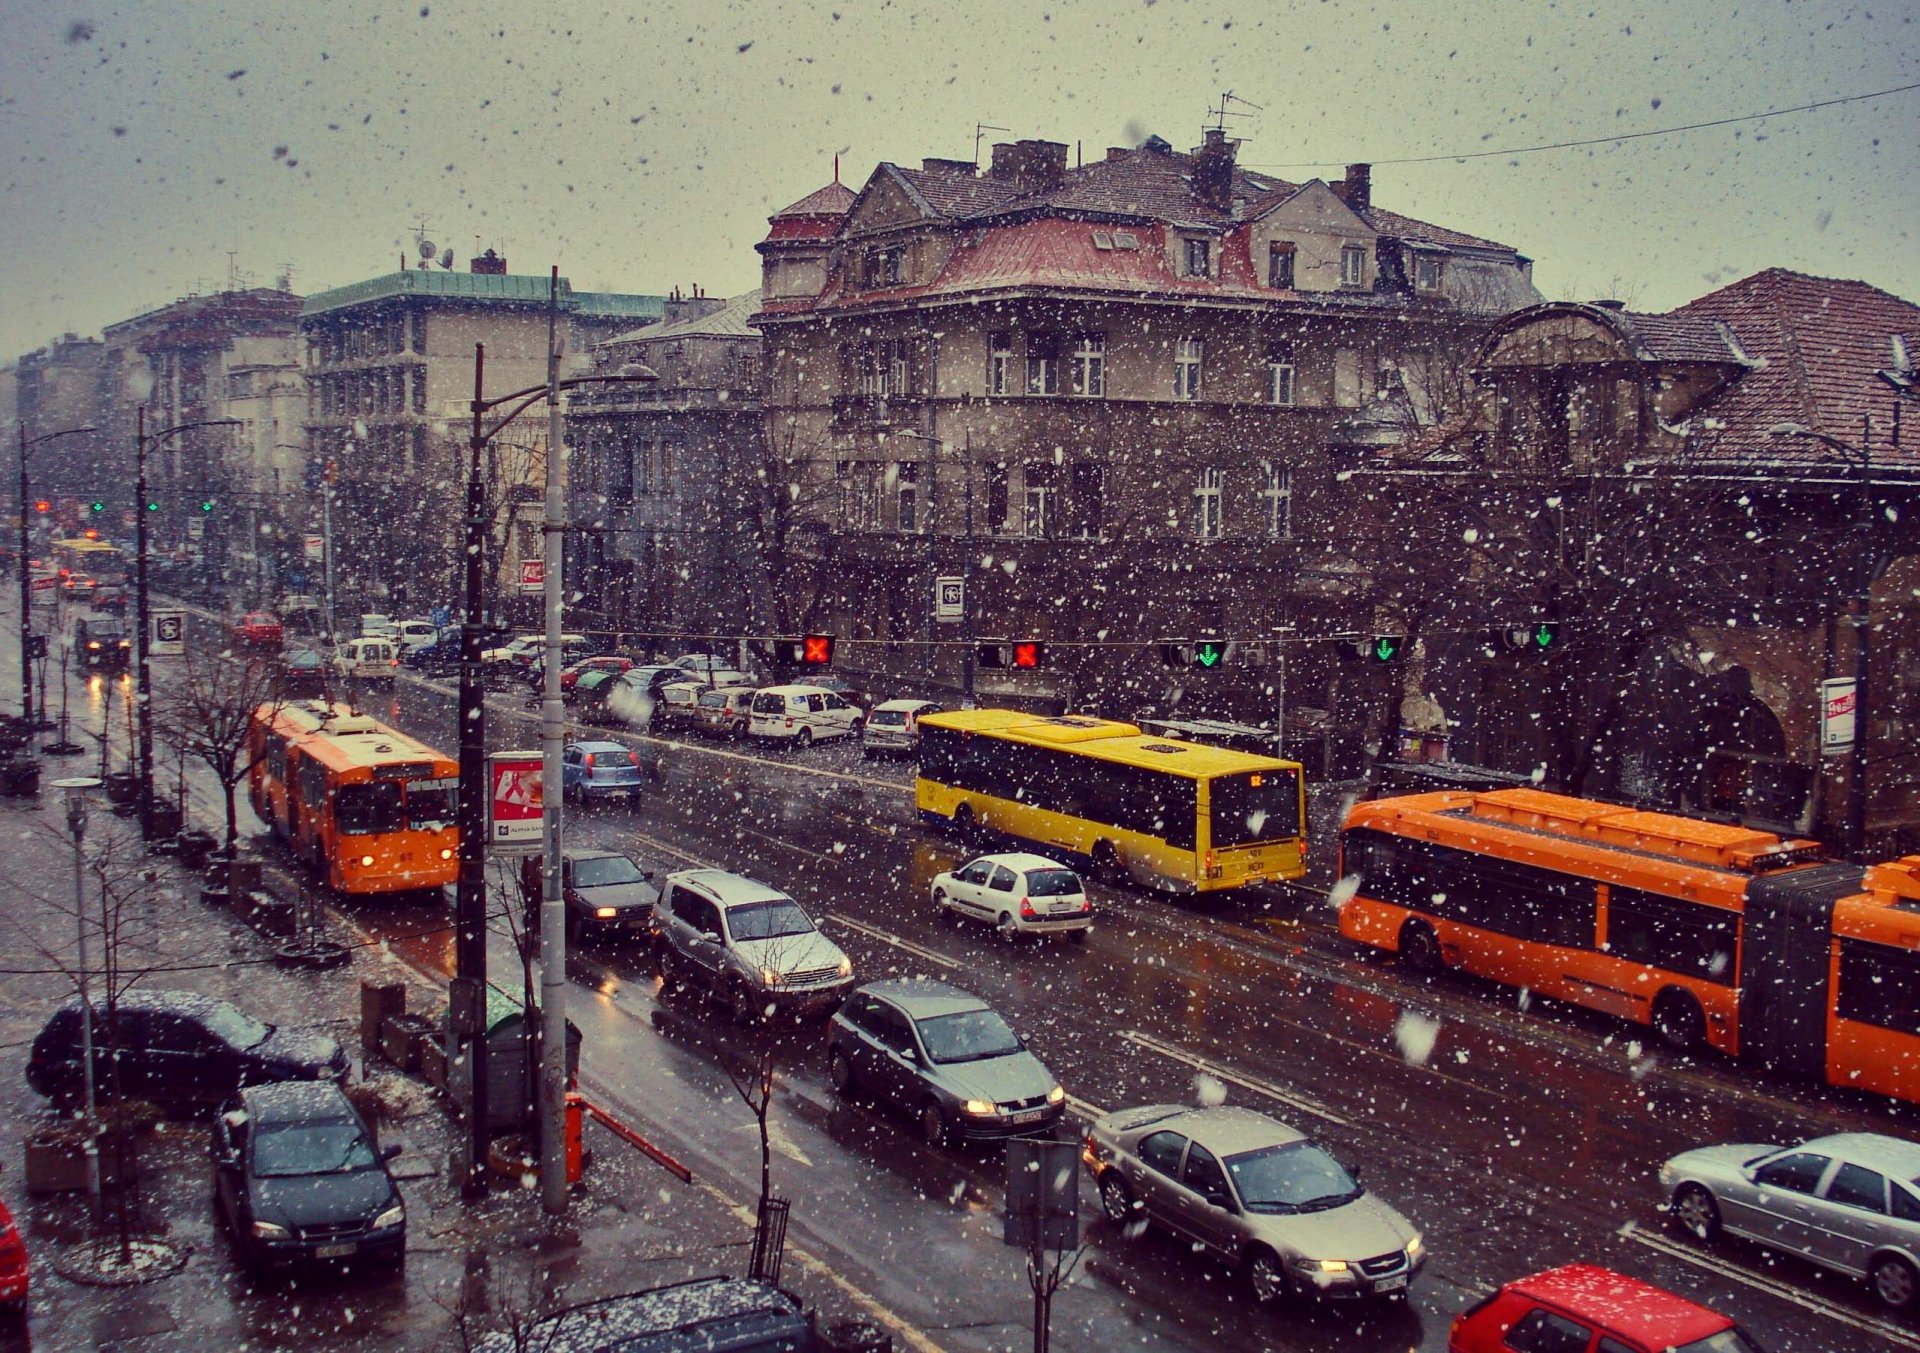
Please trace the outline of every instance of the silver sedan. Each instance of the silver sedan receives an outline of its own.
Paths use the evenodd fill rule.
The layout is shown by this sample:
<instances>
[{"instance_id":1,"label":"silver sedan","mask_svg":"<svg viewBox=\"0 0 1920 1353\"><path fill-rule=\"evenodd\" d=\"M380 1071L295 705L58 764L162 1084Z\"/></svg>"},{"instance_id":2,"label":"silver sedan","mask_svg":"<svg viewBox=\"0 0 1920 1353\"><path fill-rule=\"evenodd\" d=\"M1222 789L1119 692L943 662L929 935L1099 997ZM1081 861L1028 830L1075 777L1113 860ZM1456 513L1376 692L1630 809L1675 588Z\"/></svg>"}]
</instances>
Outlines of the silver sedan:
<instances>
[{"instance_id":1,"label":"silver sedan","mask_svg":"<svg viewBox=\"0 0 1920 1353\"><path fill-rule=\"evenodd\" d=\"M1289 1125L1244 1108L1158 1105L1113 1112L1092 1122L1082 1155L1094 1176L1105 1215L1116 1223L1147 1221L1242 1268L1258 1300L1268 1303L1288 1293L1347 1298L1402 1294L1426 1260L1422 1237L1395 1209L1371 1194L1333 1156Z\"/></svg>"},{"instance_id":2,"label":"silver sedan","mask_svg":"<svg viewBox=\"0 0 1920 1353\"><path fill-rule=\"evenodd\" d=\"M1723 1144L1684 1152L1662 1165L1659 1177L1676 1221L1695 1238L1708 1243L1722 1230L1868 1282L1878 1300L1893 1310L1912 1307L1920 1290L1920 1144L1880 1134L1855 1133L1824 1136L1793 1146Z\"/></svg>"}]
</instances>

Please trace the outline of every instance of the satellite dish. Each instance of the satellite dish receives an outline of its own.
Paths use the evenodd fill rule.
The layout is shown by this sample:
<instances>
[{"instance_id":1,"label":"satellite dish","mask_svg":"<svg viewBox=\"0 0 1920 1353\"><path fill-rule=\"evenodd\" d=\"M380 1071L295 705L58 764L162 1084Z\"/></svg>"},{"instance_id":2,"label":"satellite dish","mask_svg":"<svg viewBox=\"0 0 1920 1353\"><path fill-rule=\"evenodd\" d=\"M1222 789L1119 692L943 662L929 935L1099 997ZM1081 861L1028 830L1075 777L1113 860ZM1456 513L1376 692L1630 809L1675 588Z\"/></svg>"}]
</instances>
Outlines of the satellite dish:
<instances>
[{"instance_id":1,"label":"satellite dish","mask_svg":"<svg viewBox=\"0 0 1920 1353\"><path fill-rule=\"evenodd\" d=\"M438 261L441 268L451 270L454 263L454 254L450 247L441 251Z\"/></svg>"},{"instance_id":2,"label":"satellite dish","mask_svg":"<svg viewBox=\"0 0 1920 1353\"><path fill-rule=\"evenodd\" d=\"M433 242L423 237L418 241L418 248L421 259L429 261L434 259L438 251Z\"/></svg>"}]
</instances>

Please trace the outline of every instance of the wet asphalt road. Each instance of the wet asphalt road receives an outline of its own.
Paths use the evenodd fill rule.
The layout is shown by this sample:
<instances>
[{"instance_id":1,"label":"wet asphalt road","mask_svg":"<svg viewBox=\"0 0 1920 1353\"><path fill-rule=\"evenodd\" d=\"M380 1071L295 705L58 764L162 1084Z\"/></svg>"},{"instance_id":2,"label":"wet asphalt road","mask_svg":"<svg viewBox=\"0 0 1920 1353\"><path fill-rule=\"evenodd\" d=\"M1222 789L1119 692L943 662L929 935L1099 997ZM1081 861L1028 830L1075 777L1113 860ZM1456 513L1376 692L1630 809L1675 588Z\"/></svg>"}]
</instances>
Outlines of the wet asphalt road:
<instances>
[{"instance_id":1,"label":"wet asphalt road","mask_svg":"<svg viewBox=\"0 0 1920 1353\"><path fill-rule=\"evenodd\" d=\"M1920 1346L1920 1322L1885 1320L1857 1287L1731 1241L1702 1251L1664 1222L1652 1172L1669 1153L1711 1141L1783 1141L1840 1129L1920 1134L1915 1112L1657 1053L1625 1026L1453 977L1422 983L1341 940L1325 898L1301 888L1186 901L1093 885L1101 921L1090 944L1012 944L937 920L926 901L930 876L964 858L959 845L922 829L912 814L908 771L839 745L794 752L618 735L655 767L658 781L635 809L613 808L569 820L569 842L625 849L655 869L714 863L782 886L809 908L869 978L919 972L961 984L997 1004L1062 1081L1080 1112L1192 1099L1200 1075L1223 1083L1228 1099L1288 1119L1362 1167L1366 1182L1424 1230L1431 1259L1408 1301L1349 1308L1255 1310L1237 1276L1161 1235L1127 1236L1101 1218L1090 1187L1082 1198L1088 1248L1078 1280L1055 1300L1057 1347L1444 1350L1450 1317L1504 1280L1574 1259L1616 1267L1733 1314L1773 1353L1835 1353ZM825 1084L820 1029L812 1025L789 1039L776 1115L776 1190L794 1199L794 1237L847 1264L847 1276L948 1348L993 1348L1023 1343L1027 1296L1018 1256L998 1243L1004 1160L996 1150L930 1151L902 1117L836 1101ZM619 1111L668 1126L698 1171L753 1187L758 1165L752 1122L716 1068L713 1041L731 1034L696 1003L660 1002L650 962L590 941L573 963L586 1076ZM430 969L450 965L446 909L409 902L352 905L353 920ZM448 689L402 682L391 695L367 692L368 709L452 751L454 706ZM537 746L537 714L494 704L490 746ZM494 981L518 982L509 940L494 942Z\"/></svg>"}]
</instances>

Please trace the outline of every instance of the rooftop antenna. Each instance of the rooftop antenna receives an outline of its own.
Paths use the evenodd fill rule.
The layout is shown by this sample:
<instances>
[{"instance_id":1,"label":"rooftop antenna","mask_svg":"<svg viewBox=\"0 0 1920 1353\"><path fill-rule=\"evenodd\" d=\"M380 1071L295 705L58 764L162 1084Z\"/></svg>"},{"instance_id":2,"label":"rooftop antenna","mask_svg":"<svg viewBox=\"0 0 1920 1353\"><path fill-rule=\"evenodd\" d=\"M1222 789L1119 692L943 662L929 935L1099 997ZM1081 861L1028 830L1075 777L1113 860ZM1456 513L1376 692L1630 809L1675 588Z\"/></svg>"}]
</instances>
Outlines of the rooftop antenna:
<instances>
[{"instance_id":1,"label":"rooftop antenna","mask_svg":"<svg viewBox=\"0 0 1920 1353\"><path fill-rule=\"evenodd\" d=\"M226 254L228 259L228 269L226 291L231 292L237 290L237 250L227 250Z\"/></svg>"},{"instance_id":2,"label":"rooftop antenna","mask_svg":"<svg viewBox=\"0 0 1920 1353\"><path fill-rule=\"evenodd\" d=\"M1228 118L1246 117L1248 113L1240 110L1264 111L1263 107L1241 98L1229 90L1221 94L1218 109L1209 109L1208 122L1204 129L1225 132Z\"/></svg>"},{"instance_id":3,"label":"rooftop antenna","mask_svg":"<svg viewBox=\"0 0 1920 1353\"><path fill-rule=\"evenodd\" d=\"M977 122L975 131L973 161L977 170L979 163L979 150L986 131L1012 132L1010 128Z\"/></svg>"}]
</instances>

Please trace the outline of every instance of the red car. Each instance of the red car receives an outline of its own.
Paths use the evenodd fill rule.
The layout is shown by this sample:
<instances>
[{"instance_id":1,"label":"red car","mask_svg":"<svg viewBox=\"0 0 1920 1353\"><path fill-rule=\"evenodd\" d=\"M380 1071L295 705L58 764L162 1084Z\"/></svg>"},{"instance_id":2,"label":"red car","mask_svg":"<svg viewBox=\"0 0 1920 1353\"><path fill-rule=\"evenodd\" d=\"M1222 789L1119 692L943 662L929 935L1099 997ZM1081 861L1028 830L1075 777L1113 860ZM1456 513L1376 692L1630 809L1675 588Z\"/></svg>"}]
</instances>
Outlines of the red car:
<instances>
[{"instance_id":1,"label":"red car","mask_svg":"<svg viewBox=\"0 0 1920 1353\"><path fill-rule=\"evenodd\" d=\"M279 647L284 641L284 631L280 620L270 612L250 612L241 616L233 625L233 636L236 643L251 647Z\"/></svg>"},{"instance_id":2,"label":"red car","mask_svg":"<svg viewBox=\"0 0 1920 1353\"><path fill-rule=\"evenodd\" d=\"M635 665L632 659L619 656L597 656L578 661L563 669L560 678L562 692L571 692L581 675L594 671L606 671L617 675L628 671Z\"/></svg>"},{"instance_id":3,"label":"red car","mask_svg":"<svg viewBox=\"0 0 1920 1353\"><path fill-rule=\"evenodd\" d=\"M13 1316L24 1315L29 1294L29 1258L23 1240L6 1205L0 1201L0 1306Z\"/></svg>"},{"instance_id":4,"label":"red car","mask_svg":"<svg viewBox=\"0 0 1920 1353\"><path fill-rule=\"evenodd\" d=\"M1732 1319L1650 1284L1592 1265L1572 1264L1514 1281L1456 1317L1449 1332L1448 1353L1661 1353L1761 1353L1760 1347Z\"/></svg>"}]
</instances>

